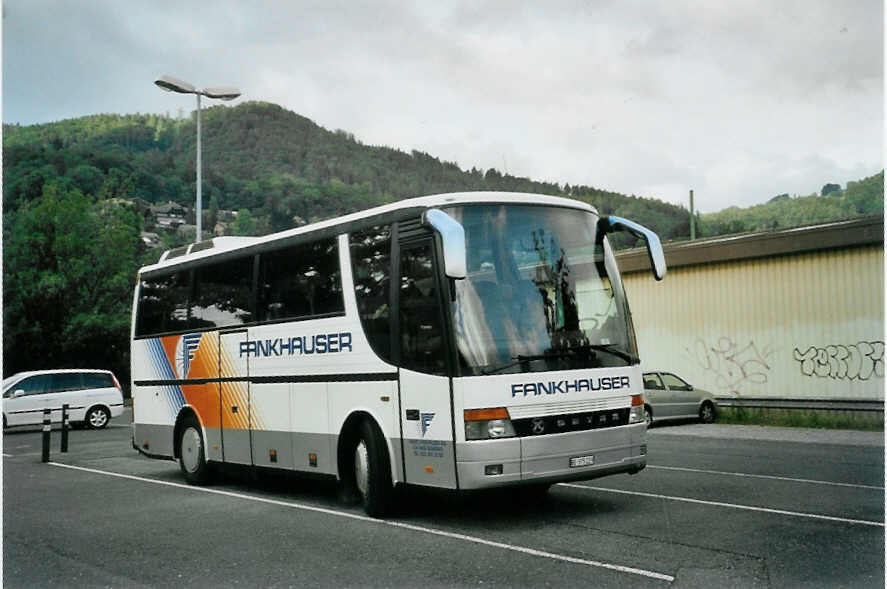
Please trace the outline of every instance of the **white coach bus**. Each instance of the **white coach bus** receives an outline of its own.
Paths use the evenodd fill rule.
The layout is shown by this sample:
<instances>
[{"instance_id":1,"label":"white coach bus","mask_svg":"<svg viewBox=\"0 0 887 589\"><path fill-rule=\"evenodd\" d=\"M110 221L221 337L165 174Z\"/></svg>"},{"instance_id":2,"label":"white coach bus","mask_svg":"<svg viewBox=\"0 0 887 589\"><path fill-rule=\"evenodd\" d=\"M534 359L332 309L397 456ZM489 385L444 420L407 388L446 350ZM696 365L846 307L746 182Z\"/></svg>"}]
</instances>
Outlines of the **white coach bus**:
<instances>
[{"instance_id":1,"label":"white coach bus","mask_svg":"<svg viewBox=\"0 0 887 589\"><path fill-rule=\"evenodd\" d=\"M259 238L217 238L166 252L156 264L141 269L134 299L131 357L134 447L148 456L178 460L188 483L207 483L215 464L227 463L334 475L373 517L384 515L391 505L395 486L414 485L455 489L475 489L511 485L543 490L555 482L639 472L646 464L643 384L629 307L606 234L626 230L645 241L657 280L667 271L657 235L626 219L599 216L593 208L579 201L539 195L488 192L448 194L416 198Z\"/></svg>"}]
</instances>

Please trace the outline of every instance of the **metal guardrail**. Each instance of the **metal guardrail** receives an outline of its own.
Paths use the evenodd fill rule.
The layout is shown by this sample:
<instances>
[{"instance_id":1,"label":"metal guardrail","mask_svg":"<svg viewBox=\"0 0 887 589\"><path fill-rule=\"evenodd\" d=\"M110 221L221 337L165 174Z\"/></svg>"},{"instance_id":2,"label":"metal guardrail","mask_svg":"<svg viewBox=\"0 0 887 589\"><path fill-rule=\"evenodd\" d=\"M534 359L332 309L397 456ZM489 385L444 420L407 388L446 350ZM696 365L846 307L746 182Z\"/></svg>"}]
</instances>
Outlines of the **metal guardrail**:
<instances>
[{"instance_id":1,"label":"metal guardrail","mask_svg":"<svg viewBox=\"0 0 887 589\"><path fill-rule=\"evenodd\" d=\"M841 411L884 412L884 401L860 400L848 400L836 399L830 400L808 399L753 398L716 397L717 404L722 407L731 407L775 409L820 410Z\"/></svg>"}]
</instances>

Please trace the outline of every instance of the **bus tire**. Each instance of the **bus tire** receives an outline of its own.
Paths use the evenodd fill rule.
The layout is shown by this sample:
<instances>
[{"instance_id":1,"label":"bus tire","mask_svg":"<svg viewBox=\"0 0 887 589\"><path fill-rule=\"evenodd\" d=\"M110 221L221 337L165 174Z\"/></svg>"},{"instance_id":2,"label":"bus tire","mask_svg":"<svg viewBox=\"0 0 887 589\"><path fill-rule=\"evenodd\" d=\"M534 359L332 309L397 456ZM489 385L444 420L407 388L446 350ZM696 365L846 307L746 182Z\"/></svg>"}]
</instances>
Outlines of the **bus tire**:
<instances>
[{"instance_id":1,"label":"bus tire","mask_svg":"<svg viewBox=\"0 0 887 589\"><path fill-rule=\"evenodd\" d=\"M391 476L390 461L385 441L375 424L368 420L364 420L360 425L357 432L356 440L353 446L353 456L352 467L355 487L365 511L371 517L380 518L389 513L392 505L394 491Z\"/></svg>"},{"instance_id":2,"label":"bus tire","mask_svg":"<svg viewBox=\"0 0 887 589\"><path fill-rule=\"evenodd\" d=\"M179 464L187 482L193 485L205 485L211 480L211 470L205 459L204 443L200 426L196 418L189 416L184 420L179 431Z\"/></svg>"}]
</instances>

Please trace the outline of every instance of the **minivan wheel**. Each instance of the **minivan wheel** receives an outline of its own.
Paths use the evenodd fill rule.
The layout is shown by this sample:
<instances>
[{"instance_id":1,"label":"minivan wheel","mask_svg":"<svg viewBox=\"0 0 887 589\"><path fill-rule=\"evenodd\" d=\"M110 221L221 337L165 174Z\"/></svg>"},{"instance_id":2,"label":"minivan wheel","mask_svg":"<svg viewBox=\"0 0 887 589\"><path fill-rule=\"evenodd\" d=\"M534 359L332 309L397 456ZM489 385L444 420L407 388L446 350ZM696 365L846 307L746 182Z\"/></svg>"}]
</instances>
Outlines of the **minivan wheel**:
<instances>
[{"instance_id":1,"label":"minivan wheel","mask_svg":"<svg viewBox=\"0 0 887 589\"><path fill-rule=\"evenodd\" d=\"M110 420L110 412L105 408L100 406L90 407L86 414L85 424L91 429L100 429L105 428Z\"/></svg>"},{"instance_id":2,"label":"minivan wheel","mask_svg":"<svg viewBox=\"0 0 887 589\"><path fill-rule=\"evenodd\" d=\"M648 428L652 427L653 423L652 411L649 406L644 405L644 417L645 423Z\"/></svg>"}]
</instances>

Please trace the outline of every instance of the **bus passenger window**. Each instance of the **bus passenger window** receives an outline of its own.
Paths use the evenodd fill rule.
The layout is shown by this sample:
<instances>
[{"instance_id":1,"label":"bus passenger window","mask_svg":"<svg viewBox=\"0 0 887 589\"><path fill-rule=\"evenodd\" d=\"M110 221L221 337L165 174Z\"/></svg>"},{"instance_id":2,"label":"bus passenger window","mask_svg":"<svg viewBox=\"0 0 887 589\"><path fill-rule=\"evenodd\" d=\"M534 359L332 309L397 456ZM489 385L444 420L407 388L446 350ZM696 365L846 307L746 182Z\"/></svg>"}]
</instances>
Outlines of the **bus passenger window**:
<instances>
[{"instance_id":1,"label":"bus passenger window","mask_svg":"<svg viewBox=\"0 0 887 589\"><path fill-rule=\"evenodd\" d=\"M259 288L259 321L270 321L311 317L344 312L337 242L335 238L328 238L311 243L299 244L263 254L260 259Z\"/></svg>"},{"instance_id":2,"label":"bus passenger window","mask_svg":"<svg viewBox=\"0 0 887 589\"><path fill-rule=\"evenodd\" d=\"M136 336L147 336L186 330L189 326L188 321L188 304L190 285L189 272L181 272L144 280L143 279L140 289L136 330Z\"/></svg>"},{"instance_id":3,"label":"bus passenger window","mask_svg":"<svg viewBox=\"0 0 887 589\"><path fill-rule=\"evenodd\" d=\"M251 300L253 257L249 256L238 259L227 261L200 268L196 271L194 291L191 301L191 315L194 326L198 328L224 327L252 322Z\"/></svg>"},{"instance_id":4,"label":"bus passenger window","mask_svg":"<svg viewBox=\"0 0 887 589\"><path fill-rule=\"evenodd\" d=\"M390 261L391 242L389 226L381 226L362 231L353 232L349 235L356 301L363 330L374 352L383 360L391 361L391 325L389 305Z\"/></svg>"}]
</instances>

